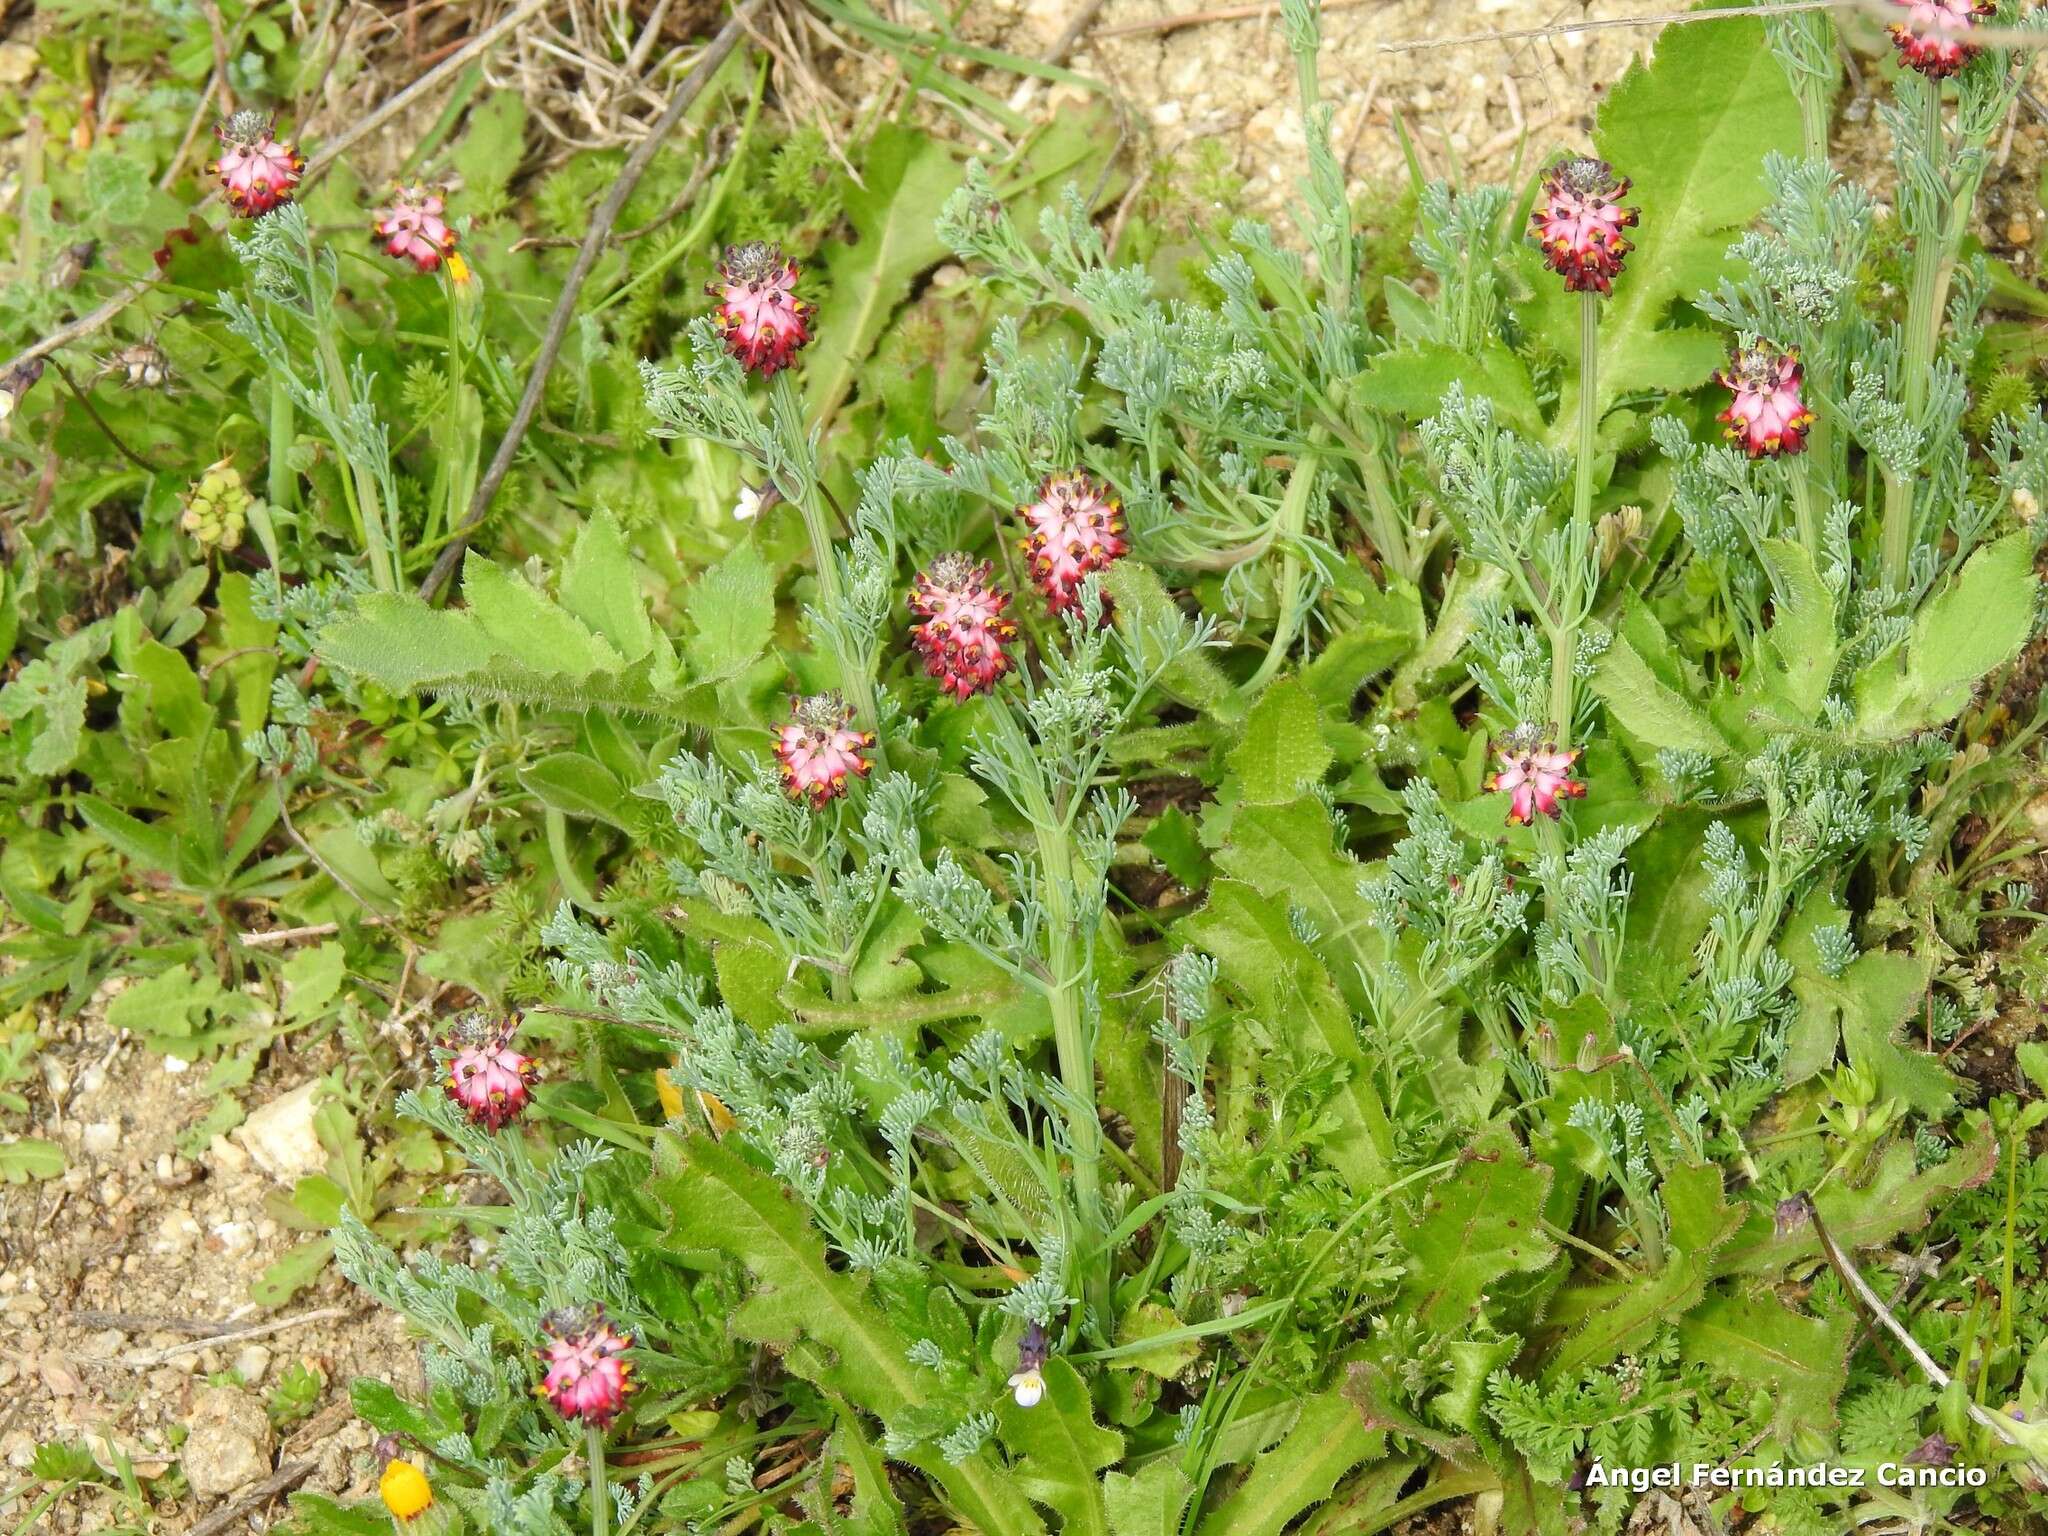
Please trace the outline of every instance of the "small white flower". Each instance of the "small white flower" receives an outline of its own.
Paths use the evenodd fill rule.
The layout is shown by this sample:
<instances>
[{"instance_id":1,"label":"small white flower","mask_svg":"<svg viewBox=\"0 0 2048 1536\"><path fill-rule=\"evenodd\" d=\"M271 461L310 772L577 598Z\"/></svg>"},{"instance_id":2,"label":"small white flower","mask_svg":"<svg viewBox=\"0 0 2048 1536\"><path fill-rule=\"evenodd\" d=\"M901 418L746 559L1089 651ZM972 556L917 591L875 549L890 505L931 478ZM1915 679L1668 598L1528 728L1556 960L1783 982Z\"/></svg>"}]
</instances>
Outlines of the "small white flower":
<instances>
[{"instance_id":1,"label":"small white flower","mask_svg":"<svg viewBox=\"0 0 2048 1536\"><path fill-rule=\"evenodd\" d=\"M737 502L733 510L733 517L739 521L748 521L754 519L762 510L762 496L758 490L750 486L743 485Z\"/></svg>"},{"instance_id":2,"label":"small white flower","mask_svg":"<svg viewBox=\"0 0 2048 1536\"><path fill-rule=\"evenodd\" d=\"M1012 1390L1014 1399L1019 1407L1028 1409L1037 1405L1044 1395L1045 1385L1041 1372L1034 1368L1017 1372L1008 1378L1007 1384Z\"/></svg>"}]
</instances>

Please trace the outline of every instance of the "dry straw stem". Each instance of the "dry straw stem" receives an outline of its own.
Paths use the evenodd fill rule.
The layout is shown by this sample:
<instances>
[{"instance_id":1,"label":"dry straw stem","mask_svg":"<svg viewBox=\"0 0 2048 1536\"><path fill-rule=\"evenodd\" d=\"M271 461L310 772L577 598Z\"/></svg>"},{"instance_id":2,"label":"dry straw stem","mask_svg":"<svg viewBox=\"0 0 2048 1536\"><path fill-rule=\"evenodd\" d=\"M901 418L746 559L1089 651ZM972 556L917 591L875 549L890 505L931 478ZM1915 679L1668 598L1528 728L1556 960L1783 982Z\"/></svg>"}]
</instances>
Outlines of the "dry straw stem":
<instances>
[{"instance_id":1,"label":"dry straw stem","mask_svg":"<svg viewBox=\"0 0 2048 1536\"><path fill-rule=\"evenodd\" d=\"M461 563L470 535L484 518L513 461L535 413L548 378L573 319L582 286L594 266L628 197L668 136L727 57L764 0L744 0L675 91L660 119L635 147L593 218L552 313L534 364L513 417L463 519L436 560L421 588L421 595L431 602Z\"/></svg>"},{"instance_id":2,"label":"dry straw stem","mask_svg":"<svg viewBox=\"0 0 2048 1536\"><path fill-rule=\"evenodd\" d=\"M1826 1228L1809 1195L1802 1194L1798 1197L1831 1266L1874 1318L1894 1337L1938 1391L1947 1391L1952 1380L1902 1324L1866 1280L1854 1262ZM1963 1403L1971 1419L2014 1448L2027 1454L2027 1448L2009 1420L1987 1410L1966 1395ZM2048 1482L2048 1468L2028 1453L2028 1465L2036 1476Z\"/></svg>"}]
</instances>

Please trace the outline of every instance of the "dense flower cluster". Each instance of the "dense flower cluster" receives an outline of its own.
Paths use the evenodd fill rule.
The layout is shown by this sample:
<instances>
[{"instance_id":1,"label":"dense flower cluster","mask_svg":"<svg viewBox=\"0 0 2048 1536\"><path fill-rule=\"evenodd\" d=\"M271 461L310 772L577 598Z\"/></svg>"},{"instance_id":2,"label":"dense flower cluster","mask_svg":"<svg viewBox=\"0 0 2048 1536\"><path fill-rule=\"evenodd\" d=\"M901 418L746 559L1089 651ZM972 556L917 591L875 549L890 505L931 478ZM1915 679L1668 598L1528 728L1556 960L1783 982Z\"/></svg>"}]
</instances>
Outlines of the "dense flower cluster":
<instances>
[{"instance_id":1,"label":"dense flower cluster","mask_svg":"<svg viewBox=\"0 0 2048 1536\"><path fill-rule=\"evenodd\" d=\"M586 1308L569 1308L550 1313L541 1324L549 1339L537 1349L546 1371L535 1395L545 1398L563 1418L605 1428L617 1416L636 1384L631 1380L632 1366L622 1356L632 1344L632 1336L612 1328L601 1305Z\"/></svg>"},{"instance_id":2,"label":"dense flower cluster","mask_svg":"<svg viewBox=\"0 0 2048 1536\"><path fill-rule=\"evenodd\" d=\"M812 339L807 324L815 312L814 306L796 296L794 290L800 274L797 266L776 244L758 241L729 246L707 293L720 301L718 317L729 351L748 370L768 377L789 366L797 352Z\"/></svg>"},{"instance_id":3,"label":"dense flower cluster","mask_svg":"<svg viewBox=\"0 0 2048 1536\"><path fill-rule=\"evenodd\" d=\"M1894 5L1908 11L1908 20L1891 24L1888 29L1903 64L1936 80L1956 74L1980 49L1966 40L1980 18L1993 14L1996 8L1992 0L1891 0Z\"/></svg>"},{"instance_id":4,"label":"dense flower cluster","mask_svg":"<svg viewBox=\"0 0 2048 1536\"><path fill-rule=\"evenodd\" d=\"M1074 607L1080 585L1088 574L1104 569L1128 550L1119 502L1084 474L1050 475L1041 486L1035 501L1018 509L1030 532L1020 543L1034 579L1044 593L1053 613Z\"/></svg>"},{"instance_id":5,"label":"dense flower cluster","mask_svg":"<svg viewBox=\"0 0 2048 1536\"><path fill-rule=\"evenodd\" d=\"M874 744L874 735L851 729L853 711L837 693L791 698L791 720L777 730L774 751L782 770L786 790L794 798L808 798L816 807L845 794L849 778L866 776L871 769L865 751Z\"/></svg>"},{"instance_id":6,"label":"dense flower cluster","mask_svg":"<svg viewBox=\"0 0 2048 1536\"><path fill-rule=\"evenodd\" d=\"M375 211L372 237L391 257L410 261L423 273L431 273L456 251L457 235L445 220L445 203L441 196L417 185L395 189L390 204Z\"/></svg>"},{"instance_id":7,"label":"dense flower cluster","mask_svg":"<svg viewBox=\"0 0 2048 1536\"><path fill-rule=\"evenodd\" d=\"M461 1015L441 1044L448 1056L445 1089L451 1099L461 1107L473 1123L496 1131L519 1114L530 1098L530 1086L538 1072L537 1062L511 1045L519 1024L516 1018L497 1021L479 1012Z\"/></svg>"},{"instance_id":8,"label":"dense flower cluster","mask_svg":"<svg viewBox=\"0 0 2048 1536\"><path fill-rule=\"evenodd\" d=\"M1511 800L1506 822L1511 826L1530 824L1538 813L1556 820L1561 814L1561 799L1584 797L1587 787L1570 776L1580 750L1563 749L1532 726L1524 725L1502 738L1495 748L1499 769L1486 780L1487 791L1509 793Z\"/></svg>"},{"instance_id":9,"label":"dense flower cluster","mask_svg":"<svg viewBox=\"0 0 2048 1536\"><path fill-rule=\"evenodd\" d=\"M1717 419L1726 424L1726 438L1741 445L1752 459L1800 453L1806 448L1806 431L1816 419L1802 398L1803 370L1796 350L1781 351L1768 341L1734 348L1729 366L1716 374L1716 381L1731 392L1733 399Z\"/></svg>"},{"instance_id":10,"label":"dense flower cluster","mask_svg":"<svg viewBox=\"0 0 2048 1536\"><path fill-rule=\"evenodd\" d=\"M211 167L209 173L217 177L227 202L236 215L258 217L287 200L304 172L305 160L292 145L275 138L272 119L260 112L244 109L217 125L215 131L223 150Z\"/></svg>"},{"instance_id":11,"label":"dense flower cluster","mask_svg":"<svg viewBox=\"0 0 2048 1536\"><path fill-rule=\"evenodd\" d=\"M1619 206L1631 187L1628 178L1618 178L1605 160L1582 156L1559 161L1545 176L1538 202L1531 214L1530 234L1542 248L1547 264L1564 278L1567 291L1610 293L1613 279L1621 273L1626 255L1634 248L1622 231L1638 224L1639 210Z\"/></svg>"},{"instance_id":12,"label":"dense flower cluster","mask_svg":"<svg viewBox=\"0 0 2048 1536\"><path fill-rule=\"evenodd\" d=\"M908 603L922 621L912 628L912 641L930 676L939 679L941 691L963 700L989 689L1013 665L1005 646L1017 633L1015 624L1003 617L1011 597L992 583L992 564L957 552L941 556L916 578Z\"/></svg>"}]
</instances>

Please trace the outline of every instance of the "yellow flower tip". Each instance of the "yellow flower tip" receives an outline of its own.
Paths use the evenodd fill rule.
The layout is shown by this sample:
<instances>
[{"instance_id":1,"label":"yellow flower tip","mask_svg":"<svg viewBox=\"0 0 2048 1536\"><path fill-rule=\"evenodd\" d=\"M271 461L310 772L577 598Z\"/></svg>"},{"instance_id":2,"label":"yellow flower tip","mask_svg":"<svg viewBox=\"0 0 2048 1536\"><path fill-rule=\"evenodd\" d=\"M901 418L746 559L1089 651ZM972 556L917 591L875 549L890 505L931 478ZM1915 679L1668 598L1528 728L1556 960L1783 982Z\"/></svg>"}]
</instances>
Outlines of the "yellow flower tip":
<instances>
[{"instance_id":1,"label":"yellow flower tip","mask_svg":"<svg viewBox=\"0 0 2048 1536\"><path fill-rule=\"evenodd\" d=\"M446 259L446 266L450 279L459 287L466 287L473 280L473 273L465 259L459 252L450 252Z\"/></svg>"},{"instance_id":2,"label":"yellow flower tip","mask_svg":"<svg viewBox=\"0 0 2048 1536\"><path fill-rule=\"evenodd\" d=\"M400 1521L409 1521L424 1512L434 1502L428 1479L417 1465L401 1459L393 1459L385 1468L379 1483L379 1492L388 1510Z\"/></svg>"}]
</instances>

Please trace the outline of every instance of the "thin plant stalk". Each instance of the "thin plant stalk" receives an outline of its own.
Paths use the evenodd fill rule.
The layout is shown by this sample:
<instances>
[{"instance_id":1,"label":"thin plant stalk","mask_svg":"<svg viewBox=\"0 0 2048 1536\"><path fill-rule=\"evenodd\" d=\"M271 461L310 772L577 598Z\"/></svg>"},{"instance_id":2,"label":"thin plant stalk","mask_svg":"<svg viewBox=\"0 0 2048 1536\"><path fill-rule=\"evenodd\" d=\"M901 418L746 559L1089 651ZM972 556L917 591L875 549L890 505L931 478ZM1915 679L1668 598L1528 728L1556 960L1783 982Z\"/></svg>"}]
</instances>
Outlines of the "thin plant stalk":
<instances>
[{"instance_id":1,"label":"thin plant stalk","mask_svg":"<svg viewBox=\"0 0 2048 1536\"><path fill-rule=\"evenodd\" d=\"M589 1463L592 1536L607 1536L609 1526L610 1502L606 1479L604 1433L596 1423L586 1423L586 1455Z\"/></svg>"}]
</instances>

